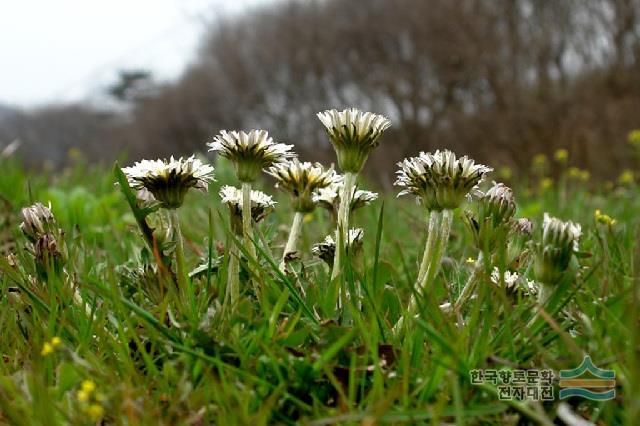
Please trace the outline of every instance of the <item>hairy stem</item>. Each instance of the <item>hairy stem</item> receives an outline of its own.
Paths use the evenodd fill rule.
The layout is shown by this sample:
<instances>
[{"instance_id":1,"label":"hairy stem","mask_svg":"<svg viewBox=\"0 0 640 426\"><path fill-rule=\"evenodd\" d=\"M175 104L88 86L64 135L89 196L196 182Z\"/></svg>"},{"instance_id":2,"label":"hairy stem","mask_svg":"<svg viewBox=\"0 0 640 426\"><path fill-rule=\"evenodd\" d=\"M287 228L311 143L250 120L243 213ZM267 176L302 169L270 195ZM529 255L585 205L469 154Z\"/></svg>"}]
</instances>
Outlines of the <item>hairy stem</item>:
<instances>
[{"instance_id":1,"label":"hairy stem","mask_svg":"<svg viewBox=\"0 0 640 426\"><path fill-rule=\"evenodd\" d=\"M428 218L428 233L427 240L421 264L420 265L417 281L420 283L429 268L430 263L429 261L433 255L437 242L438 227L439 227L441 215L439 211L429 211Z\"/></svg>"},{"instance_id":2,"label":"hairy stem","mask_svg":"<svg viewBox=\"0 0 640 426\"><path fill-rule=\"evenodd\" d=\"M301 231L304 214L300 212L295 212L292 223L289 236L285 247L280 265L280 270L284 273L286 266L285 260L288 254L296 251L296 245Z\"/></svg>"},{"instance_id":3,"label":"hairy stem","mask_svg":"<svg viewBox=\"0 0 640 426\"><path fill-rule=\"evenodd\" d=\"M224 304L230 308L236 306L239 298L239 254L240 254L238 249L235 245L231 245L229 252L228 275L228 284L225 299L227 303Z\"/></svg>"},{"instance_id":4,"label":"hairy stem","mask_svg":"<svg viewBox=\"0 0 640 426\"><path fill-rule=\"evenodd\" d=\"M428 255L428 264L427 269L417 281L416 292L424 294L427 288L431 286L438 270L448 242L453 216L452 210L443 210L441 213L441 222L435 227L439 230L435 233L434 241L431 246L427 245ZM409 309L409 313L414 314L416 307L415 295L410 299Z\"/></svg>"},{"instance_id":5,"label":"hairy stem","mask_svg":"<svg viewBox=\"0 0 640 426\"><path fill-rule=\"evenodd\" d=\"M346 172L344 176L344 184L341 196L338 217L336 241L336 248L331 279L332 281L336 279L340 273L343 260L348 242L350 208L353 191L357 177L355 173Z\"/></svg>"},{"instance_id":6,"label":"hairy stem","mask_svg":"<svg viewBox=\"0 0 640 426\"><path fill-rule=\"evenodd\" d=\"M252 260L256 258L256 254L252 239L253 235L252 228L251 203L251 183L243 182L242 186L243 199L242 206L243 239L245 248Z\"/></svg>"},{"instance_id":7,"label":"hairy stem","mask_svg":"<svg viewBox=\"0 0 640 426\"><path fill-rule=\"evenodd\" d=\"M169 211L170 214L171 225L174 231L176 240L175 257L176 257L177 277L179 290L183 295L187 290L187 272L185 268L184 247L183 239L176 208Z\"/></svg>"}]
</instances>

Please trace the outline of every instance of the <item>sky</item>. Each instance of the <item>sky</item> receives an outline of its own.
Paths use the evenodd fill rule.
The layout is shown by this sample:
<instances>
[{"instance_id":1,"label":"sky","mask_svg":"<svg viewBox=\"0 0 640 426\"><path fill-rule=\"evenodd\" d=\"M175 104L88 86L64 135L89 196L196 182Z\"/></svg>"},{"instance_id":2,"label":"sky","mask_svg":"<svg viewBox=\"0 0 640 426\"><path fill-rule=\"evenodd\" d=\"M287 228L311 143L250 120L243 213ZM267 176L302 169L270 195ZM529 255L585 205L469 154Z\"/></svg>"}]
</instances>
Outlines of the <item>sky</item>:
<instances>
[{"instance_id":1,"label":"sky","mask_svg":"<svg viewBox=\"0 0 640 426\"><path fill-rule=\"evenodd\" d=\"M206 22L221 16L236 14L267 0L0 0L0 103L23 107L31 107L56 102L68 102L87 99L97 95L110 83L114 81L119 70L142 68L150 70L160 79L176 78L192 58Z\"/></svg>"}]
</instances>

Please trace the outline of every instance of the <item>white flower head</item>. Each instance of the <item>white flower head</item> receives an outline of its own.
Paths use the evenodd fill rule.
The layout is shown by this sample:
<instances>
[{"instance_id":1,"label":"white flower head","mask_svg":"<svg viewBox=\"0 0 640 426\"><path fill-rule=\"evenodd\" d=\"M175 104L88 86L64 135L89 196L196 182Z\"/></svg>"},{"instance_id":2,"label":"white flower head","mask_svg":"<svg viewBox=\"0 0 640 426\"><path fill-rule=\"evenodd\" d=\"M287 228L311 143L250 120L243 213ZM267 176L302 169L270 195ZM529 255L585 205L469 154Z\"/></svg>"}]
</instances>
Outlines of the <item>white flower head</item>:
<instances>
[{"instance_id":1,"label":"white flower head","mask_svg":"<svg viewBox=\"0 0 640 426\"><path fill-rule=\"evenodd\" d=\"M338 111L334 109L317 113L318 117L324 126L337 155L340 169L344 172L359 173L370 153L379 144L379 140L383 132L391 126L390 121L384 116L368 112L363 112L353 107L342 111Z\"/></svg>"},{"instance_id":2,"label":"white flower head","mask_svg":"<svg viewBox=\"0 0 640 426\"><path fill-rule=\"evenodd\" d=\"M337 215L340 202L340 198L344 185L344 176L336 174L333 182L330 186L318 190L314 197L314 201L320 206L330 211L334 216ZM353 212L355 210L368 205L378 199L378 193L354 188L351 199L350 211Z\"/></svg>"},{"instance_id":3,"label":"white flower head","mask_svg":"<svg viewBox=\"0 0 640 426\"><path fill-rule=\"evenodd\" d=\"M248 132L240 131L228 131L222 130L219 135L215 136L213 142L206 144L210 147L209 151L216 151L222 156L232 161L234 165L238 179L242 182L251 182L255 181L262 170L275 164L283 162L296 155L291 151L293 145L289 145L280 143L275 143L266 130L252 130Z\"/></svg>"},{"instance_id":4,"label":"white flower head","mask_svg":"<svg viewBox=\"0 0 640 426\"><path fill-rule=\"evenodd\" d=\"M515 272L505 270L503 276L504 284L507 290L516 291L520 291L527 296L531 296L538 293L538 285L533 281L529 280ZM490 277L492 283L496 285L501 285L500 272L499 268L494 267Z\"/></svg>"},{"instance_id":5,"label":"white flower head","mask_svg":"<svg viewBox=\"0 0 640 426\"><path fill-rule=\"evenodd\" d=\"M220 191L221 201L229 207L231 219L232 227L237 234L242 235L242 220L243 198L242 190L232 186L223 186ZM273 211L276 203L271 196L257 190L252 190L250 195L251 201L251 215L254 222L259 223Z\"/></svg>"},{"instance_id":6,"label":"white flower head","mask_svg":"<svg viewBox=\"0 0 640 426\"><path fill-rule=\"evenodd\" d=\"M477 185L481 182L485 175L494 169L480 164L465 156L457 158L455 154L448 150L442 151L438 150L434 153L427 153L421 152L419 156L406 159L397 164L400 168L397 173L396 185L404 188L398 195L415 194L429 210L456 209L470 193L477 190Z\"/></svg>"},{"instance_id":7,"label":"white flower head","mask_svg":"<svg viewBox=\"0 0 640 426\"><path fill-rule=\"evenodd\" d=\"M294 210L305 213L309 213L314 210L316 203L314 195L319 190L328 187L334 182L336 174L333 169L325 169L320 163L300 162L296 159L284 163L280 163L268 169L266 172L276 179L276 187L280 188L290 193L293 199L293 204Z\"/></svg>"},{"instance_id":8,"label":"white flower head","mask_svg":"<svg viewBox=\"0 0 640 426\"><path fill-rule=\"evenodd\" d=\"M499 242L500 246L506 238L511 226L511 219L515 213L516 207L512 189L503 184L494 182L493 186L485 193L481 193L471 209L465 213L464 220L472 234L477 248L484 250L494 251Z\"/></svg>"},{"instance_id":9,"label":"white flower head","mask_svg":"<svg viewBox=\"0 0 640 426\"><path fill-rule=\"evenodd\" d=\"M160 202L162 207L172 209L180 207L188 190L192 188L207 192L209 182L213 180L214 168L198 159L192 156L185 159L181 157L177 160L172 157L168 160L144 160L137 162L131 167L126 167L121 170L126 174L130 187L139 190L145 190L152 194L155 199Z\"/></svg>"},{"instance_id":10,"label":"white flower head","mask_svg":"<svg viewBox=\"0 0 640 426\"><path fill-rule=\"evenodd\" d=\"M19 228L29 241L34 242L43 236L44 234L58 231L57 224L54 216L50 209L51 206L47 207L38 202L28 207L22 208L21 213L23 220Z\"/></svg>"},{"instance_id":11,"label":"white flower head","mask_svg":"<svg viewBox=\"0 0 640 426\"><path fill-rule=\"evenodd\" d=\"M542 228L542 236L541 241L532 244L533 250L535 257L534 268L534 272L536 279L544 284L551 285L556 284L562 277L569 268L570 263L576 253L579 249L579 239L581 235L581 229L580 225L569 221L563 221L545 213Z\"/></svg>"},{"instance_id":12,"label":"white flower head","mask_svg":"<svg viewBox=\"0 0 640 426\"><path fill-rule=\"evenodd\" d=\"M581 235L581 225L570 221L563 221L557 218L551 216L545 211L543 221L543 244L547 245L552 244L558 246L570 246L573 251L579 251L579 239Z\"/></svg>"},{"instance_id":13,"label":"white flower head","mask_svg":"<svg viewBox=\"0 0 640 426\"><path fill-rule=\"evenodd\" d=\"M312 254L322 260L330 266L332 267L335 253L336 243L333 235L328 235L322 242L314 244L312 247ZM361 251L363 242L364 232L362 228L356 228L354 229L350 229L348 235L348 244L347 248L353 255L357 255Z\"/></svg>"}]
</instances>

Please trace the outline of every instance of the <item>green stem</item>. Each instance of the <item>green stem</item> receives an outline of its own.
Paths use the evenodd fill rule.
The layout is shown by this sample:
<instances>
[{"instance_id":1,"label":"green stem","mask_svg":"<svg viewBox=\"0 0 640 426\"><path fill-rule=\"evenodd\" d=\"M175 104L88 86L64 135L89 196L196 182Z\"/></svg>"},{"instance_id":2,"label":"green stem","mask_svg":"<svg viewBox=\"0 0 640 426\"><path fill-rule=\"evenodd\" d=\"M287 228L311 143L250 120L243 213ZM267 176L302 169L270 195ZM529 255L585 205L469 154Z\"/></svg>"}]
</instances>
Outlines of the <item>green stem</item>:
<instances>
[{"instance_id":1,"label":"green stem","mask_svg":"<svg viewBox=\"0 0 640 426\"><path fill-rule=\"evenodd\" d=\"M463 305L468 301L471 296L476 285L479 274L483 267L483 254L484 253L480 252L474 266L473 270L454 305L454 311L459 312Z\"/></svg>"},{"instance_id":2,"label":"green stem","mask_svg":"<svg viewBox=\"0 0 640 426\"><path fill-rule=\"evenodd\" d=\"M177 271L176 270L179 290L180 293L184 294L187 290L188 283L187 282L187 272L185 268L184 248L182 235L176 208L169 211L170 213L171 225L175 233L176 245L175 251Z\"/></svg>"},{"instance_id":3,"label":"green stem","mask_svg":"<svg viewBox=\"0 0 640 426\"><path fill-rule=\"evenodd\" d=\"M417 281L416 291L424 294L427 288L431 286L438 270L448 242L453 216L452 210L443 210L441 213L441 220L435 241L429 251L429 263L427 269L420 280ZM412 296L409 306L410 315L414 313L416 308L416 303L415 296Z\"/></svg>"},{"instance_id":4,"label":"green stem","mask_svg":"<svg viewBox=\"0 0 640 426\"><path fill-rule=\"evenodd\" d=\"M235 245L231 245L229 252L228 275L228 285L225 297L228 307L233 308L237 304L239 297L239 250Z\"/></svg>"},{"instance_id":5,"label":"green stem","mask_svg":"<svg viewBox=\"0 0 640 426\"><path fill-rule=\"evenodd\" d=\"M434 210L429 212L428 217L428 235L425 248L419 270L417 281L420 283L429 267L430 262L429 261L433 255L437 242L437 234L441 216L439 211Z\"/></svg>"},{"instance_id":6,"label":"green stem","mask_svg":"<svg viewBox=\"0 0 640 426\"><path fill-rule=\"evenodd\" d=\"M539 287L538 298L538 302L541 307L544 307L547 303L553 292L553 286L548 285L544 283L540 283L542 284Z\"/></svg>"},{"instance_id":7,"label":"green stem","mask_svg":"<svg viewBox=\"0 0 640 426\"><path fill-rule=\"evenodd\" d=\"M295 212L292 223L289 236L285 247L280 265L280 270L285 273L286 264L285 260L288 254L296 251L296 244L299 237L302 225L304 214L300 212Z\"/></svg>"},{"instance_id":8,"label":"green stem","mask_svg":"<svg viewBox=\"0 0 640 426\"><path fill-rule=\"evenodd\" d=\"M242 205L243 238L245 248L248 254L254 259L256 259L256 251L252 239L253 235L252 228L251 203L251 183L243 182L242 185L243 200Z\"/></svg>"},{"instance_id":9,"label":"green stem","mask_svg":"<svg viewBox=\"0 0 640 426\"><path fill-rule=\"evenodd\" d=\"M344 256L346 251L346 246L348 242L350 206L357 175L347 171L344 176L344 182L343 191L341 195L340 204L338 215L338 219L336 239L336 248L331 279L332 281L336 279L340 273Z\"/></svg>"}]
</instances>

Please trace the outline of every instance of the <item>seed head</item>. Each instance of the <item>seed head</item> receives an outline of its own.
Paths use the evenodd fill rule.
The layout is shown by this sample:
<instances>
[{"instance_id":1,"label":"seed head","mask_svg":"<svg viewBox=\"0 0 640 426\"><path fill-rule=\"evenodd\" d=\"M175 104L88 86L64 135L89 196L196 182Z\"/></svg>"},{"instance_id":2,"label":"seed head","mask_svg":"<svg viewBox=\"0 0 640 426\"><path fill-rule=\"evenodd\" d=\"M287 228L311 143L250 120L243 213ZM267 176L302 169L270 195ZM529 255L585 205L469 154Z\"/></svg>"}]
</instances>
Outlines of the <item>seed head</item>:
<instances>
[{"instance_id":1,"label":"seed head","mask_svg":"<svg viewBox=\"0 0 640 426\"><path fill-rule=\"evenodd\" d=\"M215 136L213 141L207 144L210 148L209 151L216 151L222 156L232 161L234 165L238 179L242 182L252 182L256 180L262 170L275 164L283 162L296 155L290 149L294 146L280 143L275 143L266 130L252 130L248 132L240 131L228 131L222 130L219 135Z\"/></svg>"},{"instance_id":2,"label":"seed head","mask_svg":"<svg viewBox=\"0 0 640 426\"><path fill-rule=\"evenodd\" d=\"M267 173L274 177L277 181L276 186L290 193L293 203L293 207L295 211L306 213L310 213L315 209L316 203L314 195L319 190L328 187L334 182L336 175L332 168L327 170L319 163L300 162L296 159L284 163L280 163L268 169Z\"/></svg>"},{"instance_id":3,"label":"seed head","mask_svg":"<svg viewBox=\"0 0 640 426\"><path fill-rule=\"evenodd\" d=\"M428 210L455 209L461 204L467 195L476 190L476 186L481 182L487 172L492 172L492 168L476 163L466 156L457 158L455 154L448 150L441 151L437 150L434 154L421 152L419 156L406 159L397 164L400 168L397 172L396 185L404 188L398 195L415 194Z\"/></svg>"},{"instance_id":4,"label":"seed head","mask_svg":"<svg viewBox=\"0 0 640 426\"><path fill-rule=\"evenodd\" d=\"M390 121L384 116L368 112L363 112L354 108L338 111L334 109L317 113L318 117L324 126L330 141L336 152L340 169L344 172L359 173L363 167L371 151L379 145L379 140L383 132L391 126Z\"/></svg>"},{"instance_id":5,"label":"seed head","mask_svg":"<svg viewBox=\"0 0 640 426\"><path fill-rule=\"evenodd\" d=\"M189 189L193 188L207 192L209 182L213 180L213 168L193 156L184 159L181 157L177 160L172 157L168 160L143 160L130 167L126 167L122 169L127 177L131 187L140 190L146 190L160 203L163 208L174 209L181 206Z\"/></svg>"}]
</instances>

